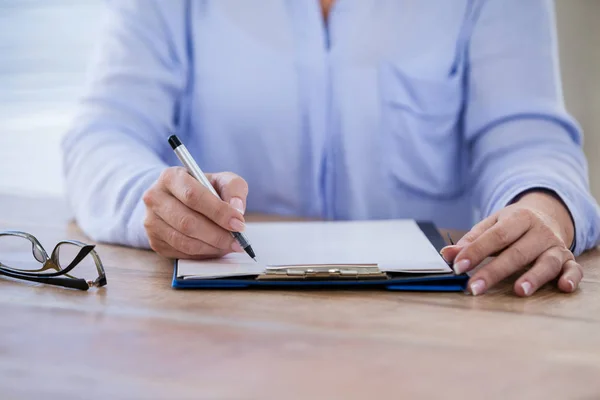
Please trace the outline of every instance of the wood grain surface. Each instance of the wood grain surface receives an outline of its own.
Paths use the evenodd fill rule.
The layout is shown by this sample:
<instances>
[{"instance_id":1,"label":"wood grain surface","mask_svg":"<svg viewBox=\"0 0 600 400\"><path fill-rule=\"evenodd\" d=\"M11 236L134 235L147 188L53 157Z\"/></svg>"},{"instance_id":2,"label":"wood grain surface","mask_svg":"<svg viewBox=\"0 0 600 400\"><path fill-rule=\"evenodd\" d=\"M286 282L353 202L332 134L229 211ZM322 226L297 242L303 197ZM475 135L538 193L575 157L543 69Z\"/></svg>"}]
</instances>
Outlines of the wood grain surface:
<instances>
[{"instance_id":1,"label":"wood grain surface","mask_svg":"<svg viewBox=\"0 0 600 400\"><path fill-rule=\"evenodd\" d=\"M382 291L287 291L233 290L179 291L171 288L172 262L148 251L101 244L96 247L107 269L108 287L83 292L0 278L0 395L2 399L39 398L75 399L86 398L169 399L364 398L447 398L600 399L600 253L595 250L580 257L586 274L580 290L570 295L562 294L550 285L529 299L518 298L511 293L510 280L486 295L477 298L459 293L394 293ZM0 197L0 229L21 229L36 235L48 249L64 237L89 241L69 219L68 208L62 201L47 199L27 199L4 195Z\"/></svg>"}]
</instances>

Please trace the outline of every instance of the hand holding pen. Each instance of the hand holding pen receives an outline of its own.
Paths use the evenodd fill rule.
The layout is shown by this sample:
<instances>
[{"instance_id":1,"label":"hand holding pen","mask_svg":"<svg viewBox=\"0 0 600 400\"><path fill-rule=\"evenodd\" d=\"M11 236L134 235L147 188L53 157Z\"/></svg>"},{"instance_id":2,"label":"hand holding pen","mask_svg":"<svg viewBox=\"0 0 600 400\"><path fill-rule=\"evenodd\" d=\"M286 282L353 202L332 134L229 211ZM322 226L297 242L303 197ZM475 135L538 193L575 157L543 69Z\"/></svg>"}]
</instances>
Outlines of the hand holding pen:
<instances>
[{"instance_id":1,"label":"hand holding pen","mask_svg":"<svg viewBox=\"0 0 600 400\"><path fill-rule=\"evenodd\" d=\"M171 258L194 258L198 259L219 257L231 252L246 252L254 259L254 254L245 237L242 233L245 228L244 210L248 189L247 183L239 176L228 172L204 175L198 166L198 172L204 176L210 187L192 175L189 168L195 168L193 158L186 159L182 154L189 153L176 137L171 137L169 141L172 147L181 149L175 152L186 167L172 167L165 170L157 181L144 195L143 199L146 206L146 216L144 224L152 249L163 256Z\"/></svg>"}]
</instances>

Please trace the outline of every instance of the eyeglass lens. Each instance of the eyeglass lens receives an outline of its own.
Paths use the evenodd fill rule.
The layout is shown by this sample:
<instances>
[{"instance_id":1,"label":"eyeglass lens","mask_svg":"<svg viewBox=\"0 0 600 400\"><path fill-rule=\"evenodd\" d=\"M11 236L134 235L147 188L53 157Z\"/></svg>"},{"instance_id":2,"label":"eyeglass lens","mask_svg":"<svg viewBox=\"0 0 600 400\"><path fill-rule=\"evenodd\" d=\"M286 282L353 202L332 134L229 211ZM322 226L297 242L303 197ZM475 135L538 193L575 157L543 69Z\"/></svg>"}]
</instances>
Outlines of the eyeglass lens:
<instances>
[{"instance_id":1,"label":"eyeglass lens","mask_svg":"<svg viewBox=\"0 0 600 400\"><path fill-rule=\"evenodd\" d=\"M81 246L70 243L60 243L57 247L55 253L55 260L58 264L56 269L53 263L48 263L44 266L46 259L43 250L37 246L26 237L10 235L4 235L0 237L0 263L9 268L28 272L45 273L53 273L68 266L74 260L81 250ZM95 262L91 254L89 254L67 275L69 276L93 281L97 278L98 274Z\"/></svg>"},{"instance_id":2,"label":"eyeglass lens","mask_svg":"<svg viewBox=\"0 0 600 400\"><path fill-rule=\"evenodd\" d=\"M39 271L46 260L41 249L38 249L36 245L25 237L9 235L2 235L0 238L0 263L9 268L30 271ZM51 270L50 273L56 270Z\"/></svg>"},{"instance_id":3,"label":"eyeglass lens","mask_svg":"<svg viewBox=\"0 0 600 400\"><path fill-rule=\"evenodd\" d=\"M98 277L98 273L95 261L91 254L88 254L70 273L70 275L75 277L93 281ZM60 243L55 252L58 263L62 269L67 268L80 252L82 248L78 245L70 243Z\"/></svg>"}]
</instances>

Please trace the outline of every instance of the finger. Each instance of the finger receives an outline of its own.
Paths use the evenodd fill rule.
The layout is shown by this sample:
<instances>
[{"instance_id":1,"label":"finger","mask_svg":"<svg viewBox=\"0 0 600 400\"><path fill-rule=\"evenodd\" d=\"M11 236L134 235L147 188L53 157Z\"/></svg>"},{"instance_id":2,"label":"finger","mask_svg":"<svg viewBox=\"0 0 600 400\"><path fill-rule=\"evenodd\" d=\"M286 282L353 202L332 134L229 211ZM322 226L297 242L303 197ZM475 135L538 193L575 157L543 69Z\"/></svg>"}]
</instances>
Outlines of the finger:
<instances>
[{"instance_id":1,"label":"finger","mask_svg":"<svg viewBox=\"0 0 600 400\"><path fill-rule=\"evenodd\" d=\"M483 261L488 257L504 249L517 240L531 228L531 223L529 219L519 218L520 213L514 213L505 218L500 220L471 243L468 243L455 258L454 267L457 274L463 273L472 269Z\"/></svg>"},{"instance_id":2,"label":"finger","mask_svg":"<svg viewBox=\"0 0 600 400\"><path fill-rule=\"evenodd\" d=\"M157 216L174 229L191 238L197 239L219 249L226 250L231 250L234 242L235 242L230 232L219 226L204 216L190 209L169 193L165 192L159 192L155 196L149 207L155 212Z\"/></svg>"},{"instance_id":3,"label":"finger","mask_svg":"<svg viewBox=\"0 0 600 400\"><path fill-rule=\"evenodd\" d=\"M472 227L470 231L461 238L456 244L457 246L462 247L472 242L478 238L482 234L498 222L497 213L486 218L478 223Z\"/></svg>"},{"instance_id":4,"label":"finger","mask_svg":"<svg viewBox=\"0 0 600 400\"><path fill-rule=\"evenodd\" d=\"M185 254L174 249L167 243L159 238L152 238L151 241L151 248L157 253L164 257L172 259L188 259L201 260L216 257L211 255L191 255Z\"/></svg>"},{"instance_id":5,"label":"finger","mask_svg":"<svg viewBox=\"0 0 600 400\"><path fill-rule=\"evenodd\" d=\"M571 293L575 291L578 287L583 277L583 270L580 264L578 264L575 260L571 259L566 262L563 267L563 272L558 282L558 286L560 290L567 293Z\"/></svg>"},{"instance_id":6,"label":"finger","mask_svg":"<svg viewBox=\"0 0 600 400\"><path fill-rule=\"evenodd\" d=\"M168 244L177 251L189 256L205 255L211 257L219 257L233 250L225 250L219 249L199 240L189 237L176 230L170 226L164 221L157 216L147 218L145 222L146 229L149 233L149 239L160 239Z\"/></svg>"},{"instance_id":7,"label":"finger","mask_svg":"<svg viewBox=\"0 0 600 400\"><path fill-rule=\"evenodd\" d=\"M191 257L188 255L178 251L173 248L167 243L161 239L157 237L152 236L151 238L149 235L150 246L154 251L162 256L167 258L178 259L185 259Z\"/></svg>"},{"instance_id":8,"label":"finger","mask_svg":"<svg viewBox=\"0 0 600 400\"><path fill-rule=\"evenodd\" d=\"M245 228L244 219L243 215L233 207L216 196L209 190L188 174L186 170L182 168L168 168L162 178L165 186L169 192L187 206L193 210L205 216L223 228L230 231L242 232Z\"/></svg>"},{"instance_id":9,"label":"finger","mask_svg":"<svg viewBox=\"0 0 600 400\"><path fill-rule=\"evenodd\" d=\"M231 172L225 172L221 173L211 174L210 178L213 185L222 198L222 200L228 203L242 214L244 214L246 206L246 201L248 193L248 186L246 181L238 175Z\"/></svg>"},{"instance_id":10,"label":"finger","mask_svg":"<svg viewBox=\"0 0 600 400\"><path fill-rule=\"evenodd\" d=\"M469 282L469 289L473 295L478 295L483 293L504 279L510 276L535 260L549 248L553 245L540 240L537 231L531 230L502 252L492 261L488 264L474 273Z\"/></svg>"},{"instance_id":11,"label":"finger","mask_svg":"<svg viewBox=\"0 0 600 400\"><path fill-rule=\"evenodd\" d=\"M440 253L446 262L447 262L451 263L455 258L462 248L463 247L461 247L457 245L450 245L441 249Z\"/></svg>"},{"instance_id":12,"label":"finger","mask_svg":"<svg viewBox=\"0 0 600 400\"><path fill-rule=\"evenodd\" d=\"M492 227L497 221L497 215L493 215L481 221L477 224L454 245L450 245L443 248L440 253L446 262L451 263L455 260L456 257L463 248L466 245L470 243L476 239L484 232L488 229Z\"/></svg>"},{"instance_id":13,"label":"finger","mask_svg":"<svg viewBox=\"0 0 600 400\"><path fill-rule=\"evenodd\" d=\"M547 250L539 256L531 269L524 274L515 282L514 289L515 293L520 296L529 296L534 293L541 287L548 282L556 278L561 272L566 261L573 258L572 253L566 248L558 246L554 246Z\"/></svg>"}]
</instances>

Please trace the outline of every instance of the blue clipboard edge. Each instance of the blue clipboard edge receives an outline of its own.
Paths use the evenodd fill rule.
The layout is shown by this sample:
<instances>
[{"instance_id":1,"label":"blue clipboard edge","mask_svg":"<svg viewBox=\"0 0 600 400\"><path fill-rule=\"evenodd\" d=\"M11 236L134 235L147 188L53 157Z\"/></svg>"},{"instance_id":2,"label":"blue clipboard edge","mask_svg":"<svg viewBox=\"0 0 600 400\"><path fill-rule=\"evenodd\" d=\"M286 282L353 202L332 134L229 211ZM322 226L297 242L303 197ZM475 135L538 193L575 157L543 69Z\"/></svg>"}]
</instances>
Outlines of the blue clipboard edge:
<instances>
[{"instance_id":1,"label":"blue clipboard edge","mask_svg":"<svg viewBox=\"0 0 600 400\"><path fill-rule=\"evenodd\" d=\"M354 281L350 280L344 281L265 281L246 279L212 279L198 280L192 279L186 280L177 278L176 260L175 263L172 286L176 289L244 289L248 288L267 289L291 289L295 288L310 289L383 289L394 291L464 291L469 278L466 274L458 275L450 274L413 277L405 277L381 281L374 280Z\"/></svg>"},{"instance_id":2,"label":"blue clipboard edge","mask_svg":"<svg viewBox=\"0 0 600 400\"><path fill-rule=\"evenodd\" d=\"M294 288L313 289L332 289L336 288L357 289L385 289L393 291L431 291L448 292L465 291L469 277L467 274L457 275L453 273L445 274L433 274L414 276L406 276L383 281L373 280L354 281L350 280L338 281L263 281L247 279L192 279L186 280L177 278L177 260L174 260L172 287L176 289L244 289L248 288L267 289L290 289ZM416 221L419 227L434 246L438 252L447 244L433 223L424 221Z\"/></svg>"}]
</instances>

